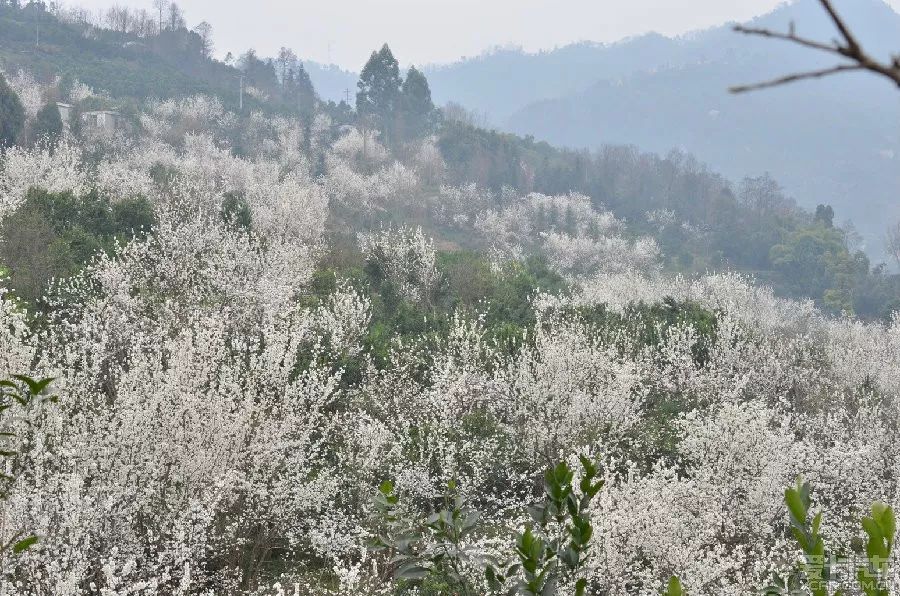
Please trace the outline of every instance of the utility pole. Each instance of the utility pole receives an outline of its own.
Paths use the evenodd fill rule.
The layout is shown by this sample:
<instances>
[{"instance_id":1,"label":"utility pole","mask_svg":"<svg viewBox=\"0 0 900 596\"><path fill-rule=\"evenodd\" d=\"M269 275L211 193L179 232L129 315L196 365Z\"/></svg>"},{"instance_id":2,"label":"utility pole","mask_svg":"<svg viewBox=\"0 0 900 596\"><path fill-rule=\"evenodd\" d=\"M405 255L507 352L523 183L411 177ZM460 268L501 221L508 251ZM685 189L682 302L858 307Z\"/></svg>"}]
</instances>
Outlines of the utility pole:
<instances>
[{"instance_id":1,"label":"utility pole","mask_svg":"<svg viewBox=\"0 0 900 596\"><path fill-rule=\"evenodd\" d=\"M350 105L350 92L349 88L346 88L345 91L345 100L348 106Z\"/></svg>"},{"instance_id":2,"label":"utility pole","mask_svg":"<svg viewBox=\"0 0 900 596\"><path fill-rule=\"evenodd\" d=\"M244 76L242 73L240 76L240 85L239 106L239 110L242 114L243 110L243 84Z\"/></svg>"}]
</instances>

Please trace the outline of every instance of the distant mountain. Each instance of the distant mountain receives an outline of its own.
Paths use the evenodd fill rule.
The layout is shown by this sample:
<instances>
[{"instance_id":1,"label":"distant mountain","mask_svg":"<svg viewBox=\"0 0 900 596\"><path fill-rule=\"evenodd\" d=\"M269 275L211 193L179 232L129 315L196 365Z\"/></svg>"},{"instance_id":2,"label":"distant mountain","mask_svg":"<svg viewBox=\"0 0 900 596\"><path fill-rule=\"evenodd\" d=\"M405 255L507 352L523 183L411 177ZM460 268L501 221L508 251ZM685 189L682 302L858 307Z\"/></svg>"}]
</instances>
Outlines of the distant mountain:
<instances>
[{"instance_id":1,"label":"distant mountain","mask_svg":"<svg viewBox=\"0 0 900 596\"><path fill-rule=\"evenodd\" d=\"M518 109L536 101L563 96L583 90L599 78L613 78L660 65L660 59L664 57L664 63L681 64L689 59L676 41L657 34L648 34L620 43L608 45L585 42L535 54L509 49L498 50L472 59L448 65L427 66L424 70L430 82L435 100L438 104L454 101L485 115L492 123L501 124Z\"/></svg>"},{"instance_id":2,"label":"distant mountain","mask_svg":"<svg viewBox=\"0 0 900 596\"><path fill-rule=\"evenodd\" d=\"M587 88L599 78L625 76L638 70L659 66L659 56L668 56L666 63L679 64L689 61L690 57L679 57L682 47L676 40L652 33L615 44L607 45L587 42L566 46L560 49L533 54L514 49L497 49L477 57L446 65L423 65L422 69L428 78L435 103L439 105L456 102L487 116L495 125L502 123L519 109L538 100L561 97ZM338 102L345 98L345 90L355 91L358 73L344 70L339 67L310 61L303 63L321 98Z\"/></svg>"},{"instance_id":3,"label":"distant mountain","mask_svg":"<svg viewBox=\"0 0 900 596\"><path fill-rule=\"evenodd\" d=\"M589 147L625 143L661 153L677 147L689 151L732 179L769 172L805 207L828 202L835 207L839 219L851 218L865 238L868 253L882 259L882 239L887 220L900 218L900 93L887 83L866 75L844 76L741 96L728 95L728 86L762 80L793 71L832 63L827 58L789 44L751 38L734 33L729 25L674 38L651 34L612 44L578 44L537 54L505 49L451 65L426 68L436 102L456 101L484 115L498 128L568 147ZM838 8L874 54L884 57L900 50L900 16L882 0L838 0ZM800 34L830 40L837 34L816 0L797 0L753 21L753 25L785 30L793 20Z\"/></svg>"},{"instance_id":4,"label":"distant mountain","mask_svg":"<svg viewBox=\"0 0 900 596\"><path fill-rule=\"evenodd\" d=\"M652 70L636 71L625 77L609 77L562 97L537 101L517 110L502 124L505 129L569 147L594 147L609 143L632 143L646 150L663 151L679 146L732 178L769 171L803 206L832 203L840 218L851 218L865 238L867 251L877 258L883 257L883 236L888 221L900 218L900 93L890 85L867 75L844 76L741 96L731 96L725 91L729 85L766 79L773 76L825 64L827 59L788 45L743 37L721 28L676 41L678 55L707 56L706 60L685 61ZM887 56L890 48L900 51L900 15L881 1L855 0L840 7L861 38L879 55ZM803 1L782 8L756 21L756 25L785 29L792 19L803 34L830 40L835 34L815 1Z\"/></svg>"}]
</instances>

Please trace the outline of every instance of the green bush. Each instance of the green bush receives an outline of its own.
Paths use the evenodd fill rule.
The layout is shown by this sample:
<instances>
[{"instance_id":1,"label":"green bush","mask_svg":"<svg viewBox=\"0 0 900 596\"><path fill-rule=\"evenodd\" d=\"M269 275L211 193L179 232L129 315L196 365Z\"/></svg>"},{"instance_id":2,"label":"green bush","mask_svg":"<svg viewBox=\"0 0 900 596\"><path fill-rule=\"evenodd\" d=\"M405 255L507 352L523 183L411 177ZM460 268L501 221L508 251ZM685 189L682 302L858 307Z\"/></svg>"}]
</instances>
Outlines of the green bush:
<instances>
[{"instance_id":1,"label":"green bush","mask_svg":"<svg viewBox=\"0 0 900 596\"><path fill-rule=\"evenodd\" d=\"M20 298L34 305L46 292L51 279L71 276L101 251L111 253L117 240L125 241L146 234L155 223L152 207L144 198L125 199L114 204L94 191L79 198L70 192L53 193L34 188L29 190L23 203L15 212L6 217L0 226L0 260L9 270L12 291Z\"/></svg>"},{"instance_id":2,"label":"green bush","mask_svg":"<svg viewBox=\"0 0 900 596\"><path fill-rule=\"evenodd\" d=\"M454 482L449 483L441 505L423 519L415 519L404 515L392 482L384 481L375 496L375 505L380 517L380 531L370 544L373 551L386 554L392 577L402 591L412 587L420 593L473 595L479 593L479 587L466 571L474 566L482 568L487 585L492 592L528 596L551 596L559 593L560 585L573 585L575 596L584 596L588 586L587 579L580 576L593 532L589 509L592 500L603 487L603 480L597 480L597 469L588 459L581 457L583 472L578 486L573 485L574 472L563 462L546 470L543 480L543 498L528 509L534 523L518 536L511 561L501 564L489 561L485 563L466 541L468 537L484 531L480 524L480 516L458 492Z\"/></svg>"}]
</instances>

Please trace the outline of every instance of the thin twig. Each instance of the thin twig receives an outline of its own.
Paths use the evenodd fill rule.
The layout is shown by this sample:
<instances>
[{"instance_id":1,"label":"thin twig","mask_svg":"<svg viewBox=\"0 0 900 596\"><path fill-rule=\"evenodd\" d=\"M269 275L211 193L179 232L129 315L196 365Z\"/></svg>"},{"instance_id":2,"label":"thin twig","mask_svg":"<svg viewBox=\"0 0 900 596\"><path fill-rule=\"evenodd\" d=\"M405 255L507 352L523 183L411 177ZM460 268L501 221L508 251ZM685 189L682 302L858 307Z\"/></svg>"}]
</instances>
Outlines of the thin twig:
<instances>
[{"instance_id":1,"label":"thin twig","mask_svg":"<svg viewBox=\"0 0 900 596\"><path fill-rule=\"evenodd\" d=\"M734 27L735 31L752 36L776 39L786 41L815 50L839 56L852 62L825 69L792 74L768 81L755 84L735 86L729 90L733 93L739 93L778 86L802 80L818 78L849 71L869 71L887 78L900 87L900 57L894 56L889 63L880 62L865 52L850 29L837 12L830 0L818 0L828 14L843 38L843 43L836 40L831 43L821 42L796 35L792 24L788 33L774 31L767 29L747 27L739 25Z\"/></svg>"},{"instance_id":2,"label":"thin twig","mask_svg":"<svg viewBox=\"0 0 900 596\"><path fill-rule=\"evenodd\" d=\"M802 80L821 78L831 75L849 71L854 71L865 70L862 66L854 64L847 64L819 70L793 74L767 81L748 85L734 86L728 89L733 93L740 93L774 87Z\"/></svg>"}]
</instances>

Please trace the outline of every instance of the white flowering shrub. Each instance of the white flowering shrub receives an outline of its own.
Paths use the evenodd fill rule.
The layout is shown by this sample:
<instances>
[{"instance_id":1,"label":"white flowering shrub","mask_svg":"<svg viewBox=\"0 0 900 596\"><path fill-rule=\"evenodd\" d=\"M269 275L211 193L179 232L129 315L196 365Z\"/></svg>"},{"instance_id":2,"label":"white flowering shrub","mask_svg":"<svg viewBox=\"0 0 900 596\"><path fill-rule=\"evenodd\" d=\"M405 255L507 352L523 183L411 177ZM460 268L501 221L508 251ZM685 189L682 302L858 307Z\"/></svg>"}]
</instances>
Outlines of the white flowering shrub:
<instances>
[{"instance_id":1,"label":"white flowering shrub","mask_svg":"<svg viewBox=\"0 0 900 596\"><path fill-rule=\"evenodd\" d=\"M377 141L378 132L373 130L360 131L356 128L351 127L331 145L333 155L353 164L359 168L368 168L380 166L389 159L390 155L387 149Z\"/></svg>"},{"instance_id":2,"label":"white flowering shrub","mask_svg":"<svg viewBox=\"0 0 900 596\"><path fill-rule=\"evenodd\" d=\"M667 228L677 224L677 216L675 212L669 209L656 209L645 213L645 218L647 222L657 228L660 232Z\"/></svg>"},{"instance_id":3,"label":"white flowering shrub","mask_svg":"<svg viewBox=\"0 0 900 596\"><path fill-rule=\"evenodd\" d=\"M653 238L642 238L634 242L618 237L606 237L596 240L589 237L577 237L556 233L545 233L543 237L544 244L543 249L549 261L555 269L561 272L578 276L583 276L597 271L622 272L630 270L645 271L652 271L658 263L659 250Z\"/></svg>"},{"instance_id":4,"label":"white flowering shrub","mask_svg":"<svg viewBox=\"0 0 900 596\"><path fill-rule=\"evenodd\" d=\"M76 194L82 194L88 190L88 173L83 165L81 148L74 143L64 140L53 150L47 147L28 149L13 147L4 152L0 163L0 218L18 208L30 188L37 187L53 192L72 192Z\"/></svg>"},{"instance_id":5,"label":"white flowering shrub","mask_svg":"<svg viewBox=\"0 0 900 596\"><path fill-rule=\"evenodd\" d=\"M115 200L134 197L152 197L156 190L149 169L129 158L121 158L105 159L98 163L91 177L91 185L105 195Z\"/></svg>"},{"instance_id":6,"label":"white flowering shrub","mask_svg":"<svg viewBox=\"0 0 900 596\"><path fill-rule=\"evenodd\" d=\"M526 442L520 446L531 460L547 462L577 451L593 441L613 442L623 437L639 420L639 413L648 389L642 386L636 365L621 358L614 345L603 345L585 325L563 319L541 321L536 330L532 344L526 347L503 367L500 377L497 399L503 399L513 417L512 422L516 431Z\"/></svg>"},{"instance_id":7,"label":"white flowering shrub","mask_svg":"<svg viewBox=\"0 0 900 596\"><path fill-rule=\"evenodd\" d=\"M32 74L27 71L21 69L12 74L6 73L6 78L8 83L18 97L25 111L27 120L33 119L44 104L47 87L35 79Z\"/></svg>"},{"instance_id":8,"label":"white flowering shrub","mask_svg":"<svg viewBox=\"0 0 900 596\"><path fill-rule=\"evenodd\" d=\"M385 280L394 284L400 295L411 301L428 301L439 280L439 276L436 266L436 254L433 241L425 236L421 227L415 228L404 227L397 229L385 229L378 232L359 235L359 247L369 265L378 269Z\"/></svg>"},{"instance_id":9,"label":"white flowering shrub","mask_svg":"<svg viewBox=\"0 0 900 596\"><path fill-rule=\"evenodd\" d=\"M247 86L244 90L249 96L257 99L263 102L268 100L268 94L262 90L252 86Z\"/></svg>"},{"instance_id":10,"label":"white flowering shrub","mask_svg":"<svg viewBox=\"0 0 900 596\"><path fill-rule=\"evenodd\" d=\"M76 103L79 103L88 99L98 97L103 97L105 96L86 84L76 79L72 81L72 82L69 88L69 95L68 99Z\"/></svg>"},{"instance_id":11,"label":"white flowering shrub","mask_svg":"<svg viewBox=\"0 0 900 596\"><path fill-rule=\"evenodd\" d=\"M327 172L324 178L324 185L330 199L335 205L366 215L386 211L392 208L399 210L411 207L420 183L415 171L396 161L382 164L376 159L362 157L364 153L355 153L355 149L348 153L330 152L326 155ZM337 141L336 146L353 134L351 133Z\"/></svg>"},{"instance_id":12,"label":"white flowering shrub","mask_svg":"<svg viewBox=\"0 0 900 596\"><path fill-rule=\"evenodd\" d=\"M212 582L226 592L243 585L240 570L207 558L210 551L252 557L240 566L253 565L253 553L238 554L258 523L281 528L269 546L310 549L315 529L304 521L336 488L331 475L320 475L327 422L324 410L335 397L336 373L328 368L296 368L301 351L323 349L315 328L328 328L330 341L337 346L358 334L367 310L360 298L337 298L321 315L293 308L290 300L309 276L310 264L296 248L286 255L282 243L263 248L253 237L234 234L220 224L162 212L156 236L124 246L114 257L102 258L65 286L66 304L58 305L59 320L42 342L65 394L57 409L40 420L33 441L41 450L28 473L20 477L4 511L5 520L31 528L42 537L43 555L27 555L20 560L25 593L77 593L98 560L108 571L107 586L164 590ZM311 482L295 483L295 471L305 468ZM238 510L247 513L244 523L231 516ZM42 498L50 494L66 494L65 500ZM278 468L291 474L271 473Z\"/></svg>"},{"instance_id":13,"label":"white flowering shrub","mask_svg":"<svg viewBox=\"0 0 900 596\"><path fill-rule=\"evenodd\" d=\"M415 149L413 161L417 175L425 184L436 185L440 183L444 176L446 168L446 164L434 137L428 137L420 142Z\"/></svg>"},{"instance_id":14,"label":"white flowering shrub","mask_svg":"<svg viewBox=\"0 0 900 596\"><path fill-rule=\"evenodd\" d=\"M490 192L480 188L473 182L467 185L459 186L441 185L438 198L437 212L440 219L443 223L464 229L470 228L475 223L475 219L485 207L494 203L494 198ZM482 218L487 218L491 215L485 214Z\"/></svg>"},{"instance_id":15,"label":"white flowering shrub","mask_svg":"<svg viewBox=\"0 0 900 596\"><path fill-rule=\"evenodd\" d=\"M216 98L199 95L178 100L171 99L163 101L150 102L145 110L141 113L140 122L142 129L149 138L160 139L172 144L179 144L187 134L204 134L216 136L227 134L236 123L234 114L227 112Z\"/></svg>"},{"instance_id":16,"label":"white flowering shrub","mask_svg":"<svg viewBox=\"0 0 900 596\"><path fill-rule=\"evenodd\" d=\"M501 210L489 209L477 214L474 224L475 229L492 244L493 253L500 260L516 259L527 250L538 250L559 273L573 277L582 277L600 272L617 273L632 270L647 272L656 268L659 260L659 248L652 238L627 239L623 234L625 223L608 212L595 210L588 197L578 194L550 196L534 193L513 201ZM454 203L478 201L472 187L464 193L460 191L445 193Z\"/></svg>"}]
</instances>

